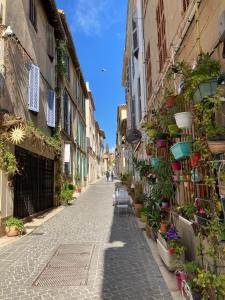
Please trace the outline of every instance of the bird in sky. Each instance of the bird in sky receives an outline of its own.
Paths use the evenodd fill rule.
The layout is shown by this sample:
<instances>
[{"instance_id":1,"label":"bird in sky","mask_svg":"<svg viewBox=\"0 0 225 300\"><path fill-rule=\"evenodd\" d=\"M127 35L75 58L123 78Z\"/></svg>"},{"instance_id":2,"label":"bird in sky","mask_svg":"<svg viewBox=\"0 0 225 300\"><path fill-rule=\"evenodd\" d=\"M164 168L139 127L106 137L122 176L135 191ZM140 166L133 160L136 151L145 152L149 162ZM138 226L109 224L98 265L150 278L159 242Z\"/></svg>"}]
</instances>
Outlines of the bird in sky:
<instances>
[{"instance_id":1,"label":"bird in sky","mask_svg":"<svg viewBox=\"0 0 225 300\"><path fill-rule=\"evenodd\" d=\"M101 72L106 72L106 70L107 69L103 68L102 67Z\"/></svg>"}]
</instances>

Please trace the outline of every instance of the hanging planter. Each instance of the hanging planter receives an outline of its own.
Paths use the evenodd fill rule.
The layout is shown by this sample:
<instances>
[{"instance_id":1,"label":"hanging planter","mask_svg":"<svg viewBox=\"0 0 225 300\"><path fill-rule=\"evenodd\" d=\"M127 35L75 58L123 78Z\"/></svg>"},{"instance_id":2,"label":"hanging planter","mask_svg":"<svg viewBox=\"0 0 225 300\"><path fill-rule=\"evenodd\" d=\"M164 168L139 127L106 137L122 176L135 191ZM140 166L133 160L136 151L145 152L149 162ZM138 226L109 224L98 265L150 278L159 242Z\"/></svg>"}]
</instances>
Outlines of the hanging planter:
<instances>
[{"instance_id":1,"label":"hanging planter","mask_svg":"<svg viewBox=\"0 0 225 300\"><path fill-rule=\"evenodd\" d=\"M174 117L176 121L177 127L181 129L187 129L192 127L192 113L190 112L179 112L181 113L176 113L174 116Z\"/></svg>"},{"instance_id":2,"label":"hanging planter","mask_svg":"<svg viewBox=\"0 0 225 300\"><path fill-rule=\"evenodd\" d=\"M180 131L176 124L172 124L168 125L168 130L171 135L175 135L179 134Z\"/></svg>"},{"instance_id":3,"label":"hanging planter","mask_svg":"<svg viewBox=\"0 0 225 300\"><path fill-rule=\"evenodd\" d=\"M165 102L165 104L166 108L171 109L174 105L176 97L175 95L169 95L171 96L167 96Z\"/></svg>"},{"instance_id":4,"label":"hanging planter","mask_svg":"<svg viewBox=\"0 0 225 300\"><path fill-rule=\"evenodd\" d=\"M191 155L190 160L191 158L191 165L192 167L196 167L198 163L198 162L201 158L201 154L198 152L193 152Z\"/></svg>"},{"instance_id":5,"label":"hanging planter","mask_svg":"<svg viewBox=\"0 0 225 300\"><path fill-rule=\"evenodd\" d=\"M225 136L217 136L209 138L208 137L208 141L207 141L210 152L214 154L225 153Z\"/></svg>"},{"instance_id":6,"label":"hanging planter","mask_svg":"<svg viewBox=\"0 0 225 300\"><path fill-rule=\"evenodd\" d=\"M165 148L167 145L167 140L159 139L157 139L156 142L156 147L159 148Z\"/></svg>"},{"instance_id":7,"label":"hanging planter","mask_svg":"<svg viewBox=\"0 0 225 300\"><path fill-rule=\"evenodd\" d=\"M156 129L148 129L147 132L150 138L154 139L156 137L157 133Z\"/></svg>"},{"instance_id":8,"label":"hanging planter","mask_svg":"<svg viewBox=\"0 0 225 300\"><path fill-rule=\"evenodd\" d=\"M177 143L170 148L170 150L172 153L175 159L178 160L185 158L189 156L190 156L191 150L191 143L189 142L179 142Z\"/></svg>"},{"instance_id":9,"label":"hanging planter","mask_svg":"<svg viewBox=\"0 0 225 300\"><path fill-rule=\"evenodd\" d=\"M176 161L171 163L171 167L174 172L177 171L179 171L181 169L181 165L179 161Z\"/></svg>"},{"instance_id":10,"label":"hanging planter","mask_svg":"<svg viewBox=\"0 0 225 300\"><path fill-rule=\"evenodd\" d=\"M208 97L213 96L217 93L216 92L218 85L218 79L216 78L211 78L211 79L200 82L200 83L194 91L192 97L193 101L195 104L201 102L204 98Z\"/></svg>"},{"instance_id":11,"label":"hanging planter","mask_svg":"<svg viewBox=\"0 0 225 300\"><path fill-rule=\"evenodd\" d=\"M174 183L175 182L179 182L179 175L174 175L172 176L173 178Z\"/></svg>"},{"instance_id":12,"label":"hanging planter","mask_svg":"<svg viewBox=\"0 0 225 300\"><path fill-rule=\"evenodd\" d=\"M153 168L157 166L159 162L159 158L153 157L150 159L151 163L151 164Z\"/></svg>"}]
</instances>

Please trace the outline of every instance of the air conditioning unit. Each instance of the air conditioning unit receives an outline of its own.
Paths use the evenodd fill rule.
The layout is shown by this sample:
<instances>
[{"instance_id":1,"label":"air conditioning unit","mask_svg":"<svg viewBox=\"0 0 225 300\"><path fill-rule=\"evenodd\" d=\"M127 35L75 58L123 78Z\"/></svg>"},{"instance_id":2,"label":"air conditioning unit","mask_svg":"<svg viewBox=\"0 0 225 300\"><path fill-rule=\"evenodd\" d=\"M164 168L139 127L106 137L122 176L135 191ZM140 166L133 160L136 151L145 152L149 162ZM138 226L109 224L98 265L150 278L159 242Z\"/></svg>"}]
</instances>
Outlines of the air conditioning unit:
<instances>
[{"instance_id":1,"label":"air conditioning unit","mask_svg":"<svg viewBox=\"0 0 225 300\"><path fill-rule=\"evenodd\" d=\"M225 9L219 18L219 23L218 27L219 31L219 37L220 41L225 41Z\"/></svg>"}]
</instances>

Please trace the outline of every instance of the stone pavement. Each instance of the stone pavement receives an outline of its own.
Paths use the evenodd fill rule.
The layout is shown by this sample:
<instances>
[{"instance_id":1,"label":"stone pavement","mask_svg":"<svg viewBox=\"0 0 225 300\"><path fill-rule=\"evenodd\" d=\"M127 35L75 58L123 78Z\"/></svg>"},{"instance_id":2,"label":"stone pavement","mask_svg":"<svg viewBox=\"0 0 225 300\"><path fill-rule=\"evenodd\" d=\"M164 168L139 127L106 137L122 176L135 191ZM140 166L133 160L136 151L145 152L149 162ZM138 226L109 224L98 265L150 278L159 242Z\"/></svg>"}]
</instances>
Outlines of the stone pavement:
<instances>
[{"instance_id":1,"label":"stone pavement","mask_svg":"<svg viewBox=\"0 0 225 300\"><path fill-rule=\"evenodd\" d=\"M124 300L128 299L139 300L170 300L171 296L167 288L140 229L138 229L134 216L114 214L114 208L112 204L112 195L115 183L107 182L103 179L92 185L79 197L73 205L68 207L38 228L29 235L15 242L0 249L0 299L8 300L49 299L76 299L80 300L91 299L103 299ZM33 284L60 245L65 244L88 243L95 245L91 261L87 285L80 286L42 287L37 287Z\"/></svg>"}]
</instances>

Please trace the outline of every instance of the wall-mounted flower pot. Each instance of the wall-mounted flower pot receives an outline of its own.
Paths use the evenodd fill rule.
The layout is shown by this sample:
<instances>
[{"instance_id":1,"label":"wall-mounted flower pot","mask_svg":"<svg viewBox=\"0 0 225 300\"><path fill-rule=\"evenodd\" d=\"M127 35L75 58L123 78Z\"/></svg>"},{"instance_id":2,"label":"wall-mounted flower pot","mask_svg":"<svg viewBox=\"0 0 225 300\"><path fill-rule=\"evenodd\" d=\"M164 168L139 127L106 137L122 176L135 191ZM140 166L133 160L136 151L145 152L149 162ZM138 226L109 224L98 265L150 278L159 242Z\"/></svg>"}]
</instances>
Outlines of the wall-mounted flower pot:
<instances>
[{"instance_id":1,"label":"wall-mounted flower pot","mask_svg":"<svg viewBox=\"0 0 225 300\"><path fill-rule=\"evenodd\" d=\"M162 200L161 204L161 208L166 209L164 208L169 208L169 202L165 200Z\"/></svg>"},{"instance_id":2,"label":"wall-mounted flower pot","mask_svg":"<svg viewBox=\"0 0 225 300\"><path fill-rule=\"evenodd\" d=\"M198 162L201 158L201 154L198 152L192 152L190 159L191 159L191 165L192 167L196 167L198 163Z\"/></svg>"},{"instance_id":3,"label":"wall-mounted flower pot","mask_svg":"<svg viewBox=\"0 0 225 300\"><path fill-rule=\"evenodd\" d=\"M190 112L179 112L181 113L176 113L174 116L174 117L176 121L177 127L181 129L187 129L192 127L192 113Z\"/></svg>"},{"instance_id":4,"label":"wall-mounted flower pot","mask_svg":"<svg viewBox=\"0 0 225 300\"><path fill-rule=\"evenodd\" d=\"M159 158L153 157L150 159L152 167L156 167L157 166L159 162Z\"/></svg>"},{"instance_id":5,"label":"wall-mounted flower pot","mask_svg":"<svg viewBox=\"0 0 225 300\"><path fill-rule=\"evenodd\" d=\"M188 181L184 181L184 188L186 189L190 189L190 182Z\"/></svg>"},{"instance_id":6,"label":"wall-mounted flower pot","mask_svg":"<svg viewBox=\"0 0 225 300\"><path fill-rule=\"evenodd\" d=\"M166 140L168 136L168 134L164 132L158 132L156 135L156 140Z\"/></svg>"},{"instance_id":7,"label":"wall-mounted flower pot","mask_svg":"<svg viewBox=\"0 0 225 300\"><path fill-rule=\"evenodd\" d=\"M180 175L179 177L179 181L182 182L186 181L185 180L185 176L184 175Z\"/></svg>"},{"instance_id":8,"label":"wall-mounted flower pot","mask_svg":"<svg viewBox=\"0 0 225 300\"><path fill-rule=\"evenodd\" d=\"M170 109L171 108L173 107L175 102L176 96L174 95L169 95L171 96L167 96L166 99L165 104L166 108Z\"/></svg>"},{"instance_id":9,"label":"wall-mounted flower pot","mask_svg":"<svg viewBox=\"0 0 225 300\"><path fill-rule=\"evenodd\" d=\"M173 135L179 134L180 131L176 124L170 124L169 126L168 124L168 129L170 134Z\"/></svg>"},{"instance_id":10,"label":"wall-mounted flower pot","mask_svg":"<svg viewBox=\"0 0 225 300\"><path fill-rule=\"evenodd\" d=\"M175 182L179 182L179 175L174 175L172 176L173 178L174 183Z\"/></svg>"},{"instance_id":11,"label":"wall-mounted flower pot","mask_svg":"<svg viewBox=\"0 0 225 300\"><path fill-rule=\"evenodd\" d=\"M214 154L225 153L225 138L223 137L222 139L222 136L220 140L215 140L211 139L207 141L210 152Z\"/></svg>"},{"instance_id":12,"label":"wall-mounted flower pot","mask_svg":"<svg viewBox=\"0 0 225 300\"><path fill-rule=\"evenodd\" d=\"M224 196L225 194L225 185L218 185L219 190L219 194Z\"/></svg>"},{"instance_id":13,"label":"wall-mounted flower pot","mask_svg":"<svg viewBox=\"0 0 225 300\"><path fill-rule=\"evenodd\" d=\"M218 84L218 82L217 78L211 78L213 79L206 80L201 82L194 91L192 96L193 100L194 103L198 103L202 101L203 99L207 97L214 96L216 93L217 88Z\"/></svg>"},{"instance_id":14,"label":"wall-mounted flower pot","mask_svg":"<svg viewBox=\"0 0 225 300\"><path fill-rule=\"evenodd\" d=\"M152 151L150 149L146 149L146 155L150 156L151 154L152 156Z\"/></svg>"},{"instance_id":15,"label":"wall-mounted flower pot","mask_svg":"<svg viewBox=\"0 0 225 300\"><path fill-rule=\"evenodd\" d=\"M156 142L156 147L159 148L165 148L167 145L167 140L165 140L157 139Z\"/></svg>"},{"instance_id":16,"label":"wall-mounted flower pot","mask_svg":"<svg viewBox=\"0 0 225 300\"><path fill-rule=\"evenodd\" d=\"M191 152L191 143L189 142L179 142L177 143L170 148L170 150L172 153L175 159L178 160L185 158L189 156Z\"/></svg>"},{"instance_id":17,"label":"wall-mounted flower pot","mask_svg":"<svg viewBox=\"0 0 225 300\"><path fill-rule=\"evenodd\" d=\"M179 161L176 161L171 163L171 167L174 172L177 171L179 171L181 169L181 165Z\"/></svg>"},{"instance_id":18,"label":"wall-mounted flower pot","mask_svg":"<svg viewBox=\"0 0 225 300\"><path fill-rule=\"evenodd\" d=\"M150 138L154 139L156 136L157 135L157 131L154 129L148 129L147 132Z\"/></svg>"}]
</instances>

